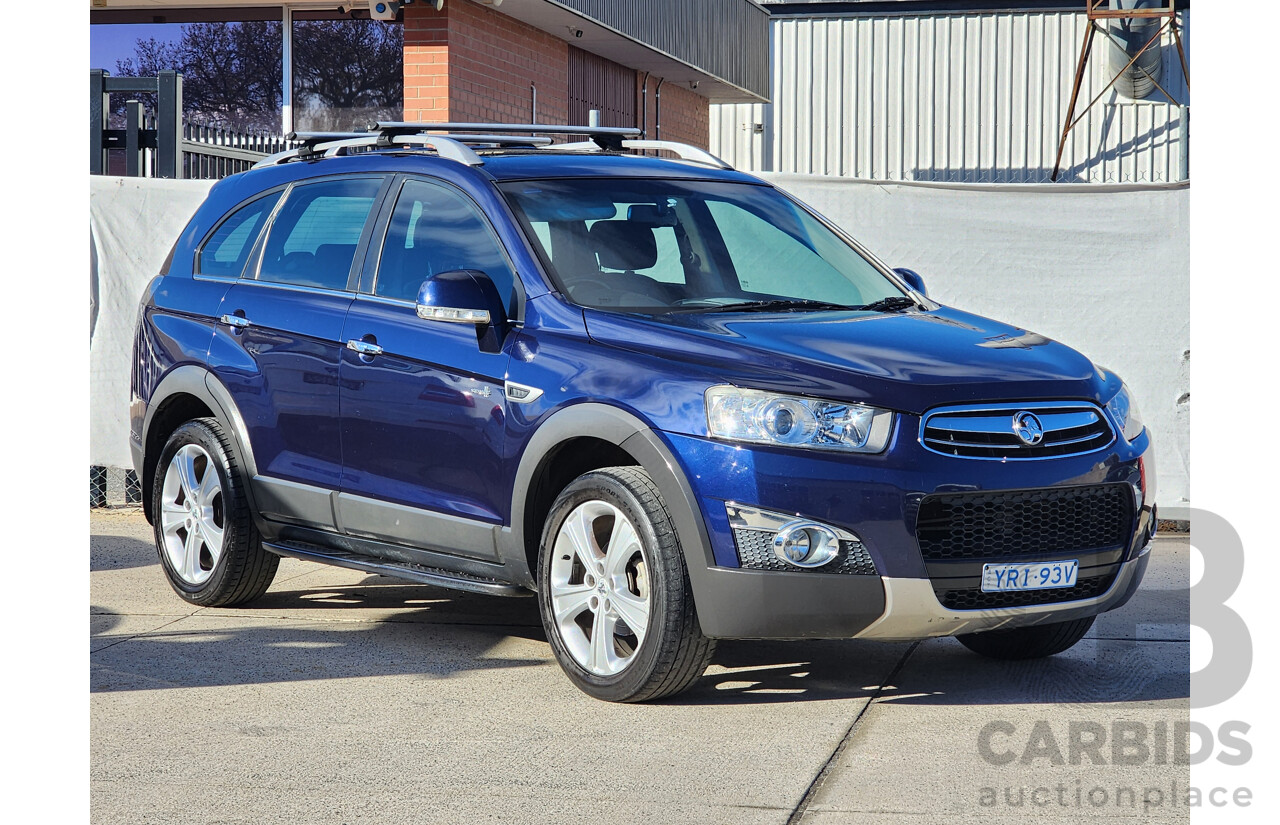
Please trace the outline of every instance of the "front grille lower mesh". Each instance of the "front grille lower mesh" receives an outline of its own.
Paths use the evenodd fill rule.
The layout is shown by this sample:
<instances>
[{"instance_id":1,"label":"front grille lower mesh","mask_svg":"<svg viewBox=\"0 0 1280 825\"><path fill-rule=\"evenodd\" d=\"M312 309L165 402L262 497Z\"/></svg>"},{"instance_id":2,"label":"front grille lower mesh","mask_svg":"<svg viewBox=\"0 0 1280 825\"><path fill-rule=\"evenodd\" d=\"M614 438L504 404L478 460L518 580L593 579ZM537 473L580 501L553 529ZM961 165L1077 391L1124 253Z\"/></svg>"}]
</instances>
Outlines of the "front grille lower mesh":
<instances>
[{"instance_id":1,"label":"front grille lower mesh","mask_svg":"<svg viewBox=\"0 0 1280 825\"><path fill-rule=\"evenodd\" d=\"M739 528L733 531L742 568L787 572L804 572L837 573L861 575L876 575L876 568L864 545L855 541L840 541L840 554L828 564L815 568L801 568L785 563L774 554L772 544L775 532L766 530Z\"/></svg>"},{"instance_id":2,"label":"front grille lower mesh","mask_svg":"<svg viewBox=\"0 0 1280 825\"><path fill-rule=\"evenodd\" d=\"M938 593L939 600L945 607L954 610L996 609L1082 600L1098 597L1108 589L1115 577L1113 572L1112 574L1079 581L1074 587L1044 590L992 593L983 592L979 589L957 589Z\"/></svg>"},{"instance_id":3,"label":"front grille lower mesh","mask_svg":"<svg viewBox=\"0 0 1280 825\"><path fill-rule=\"evenodd\" d=\"M926 561L985 559L996 560L1087 552L1125 546L1132 528L1133 491L1127 484L1113 484L998 492L974 492L928 495L921 501L916 531L921 553Z\"/></svg>"}]
</instances>

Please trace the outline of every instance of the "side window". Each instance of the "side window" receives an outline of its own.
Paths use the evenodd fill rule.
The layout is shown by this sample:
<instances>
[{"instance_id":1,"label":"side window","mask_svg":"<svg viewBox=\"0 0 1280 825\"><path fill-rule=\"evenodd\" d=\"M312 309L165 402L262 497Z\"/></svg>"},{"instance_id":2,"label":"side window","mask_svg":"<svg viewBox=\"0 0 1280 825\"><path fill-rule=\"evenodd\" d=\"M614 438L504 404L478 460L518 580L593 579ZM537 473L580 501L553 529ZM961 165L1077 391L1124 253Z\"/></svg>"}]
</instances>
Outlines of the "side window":
<instances>
[{"instance_id":1,"label":"side window","mask_svg":"<svg viewBox=\"0 0 1280 825\"><path fill-rule=\"evenodd\" d=\"M862 303L859 291L855 285L806 244L754 214L729 202L708 200L706 204L721 235L742 289L746 292L797 298L822 296L824 300L856 304ZM760 257L761 250L768 250L768 257Z\"/></svg>"},{"instance_id":2,"label":"side window","mask_svg":"<svg viewBox=\"0 0 1280 825\"><path fill-rule=\"evenodd\" d=\"M357 246L382 182L378 179L350 179L294 186L271 227L257 280L339 290L346 289Z\"/></svg>"},{"instance_id":3,"label":"side window","mask_svg":"<svg viewBox=\"0 0 1280 825\"><path fill-rule=\"evenodd\" d=\"M280 194L276 192L257 199L241 208L222 221L201 247L198 257L197 274L236 278L240 277L251 250Z\"/></svg>"},{"instance_id":4,"label":"side window","mask_svg":"<svg viewBox=\"0 0 1280 825\"><path fill-rule=\"evenodd\" d=\"M461 269L481 270L487 273L508 305L512 294L514 276L497 238L488 222L470 201L446 187L422 181L412 180L406 182L399 196L387 233L374 286L374 295L415 302L422 282L442 272Z\"/></svg>"}]
</instances>

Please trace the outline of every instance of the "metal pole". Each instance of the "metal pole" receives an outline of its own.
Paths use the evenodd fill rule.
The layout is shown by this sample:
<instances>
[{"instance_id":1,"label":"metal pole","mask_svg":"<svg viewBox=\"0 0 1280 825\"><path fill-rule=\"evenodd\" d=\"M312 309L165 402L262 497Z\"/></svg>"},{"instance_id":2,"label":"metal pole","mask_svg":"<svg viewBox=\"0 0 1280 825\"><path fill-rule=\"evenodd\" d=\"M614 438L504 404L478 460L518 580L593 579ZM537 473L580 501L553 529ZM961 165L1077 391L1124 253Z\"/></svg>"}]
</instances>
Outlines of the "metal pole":
<instances>
[{"instance_id":1,"label":"metal pole","mask_svg":"<svg viewBox=\"0 0 1280 825\"><path fill-rule=\"evenodd\" d=\"M646 72L643 79L642 83L640 99L641 121L639 125L641 132L641 139L647 139L647 89L650 72Z\"/></svg>"},{"instance_id":2,"label":"metal pole","mask_svg":"<svg viewBox=\"0 0 1280 825\"><path fill-rule=\"evenodd\" d=\"M128 100L126 104L125 166L125 176L130 177L143 177L141 158L142 103L137 100Z\"/></svg>"},{"instance_id":3,"label":"metal pole","mask_svg":"<svg viewBox=\"0 0 1280 825\"><path fill-rule=\"evenodd\" d=\"M90 174L106 174L106 150L104 144L109 108L109 97L105 89L105 78L107 74L104 70L96 69L90 71Z\"/></svg>"},{"instance_id":4,"label":"metal pole","mask_svg":"<svg viewBox=\"0 0 1280 825\"><path fill-rule=\"evenodd\" d=\"M288 135L294 131L293 101L292 28L292 8L285 4L282 8L282 24L283 28L282 45L282 135Z\"/></svg>"},{"instance_id":5,"label":"metal pole","mask_svg":"<svg viewBox=\"0 0 1280 825\"><path fill-rule=\"evenodd\" d=\"M155 177L177 179L182 178L182 77L175 70L159 71L156 120L156 136Z\"/></svg>"},{"instance_id":6,"label":"metal pole","mask_svg":"<svg viewBox=\"0 0 1280 825\"><path fill-rule=\"evenodd\" d=\"M593 128L600 127L601 110L597 109L590 109L588 113L588 125Z\"/></svg>"},{"instance_id":7,"label":"metal pole","mask_svg":"<svg viewBox=\"0 0 1280 825\"><path fill-rule=\"evenodd\" d=\"M531 82L530 84L531 92L531 119L530 123L537 124L537 89L536 84Z\"/></svg>"},{"instance_id":8,"label":"metal pole","mask_svg":"<svg viewBox=\"0 0 1280 825\"><path fill-rule=\"evenodd\" d=\"M1072 121L1092 46L1095 31L1092 20L1086 20L1087 32L1079 60L1071 94L1070 102L1058 148L1051 181L1056 182L1060 172L1061 161L1067 139L1072 126Z\"/></svg>"},{"instance_id":9,"label":"metal pole","mask_svg":"<svg viewBox=\"0 0 1280 825\"><path fill-rule=\"evenodd\" d=\"M1174 16L1171 20L1171 27L1187 85L1188 91L1190 87L1189 68L1187 59L1176 18L1176 11Z\"/></svg>"},{"instance_id":10,"label":"metal pole","mask_svg":"<svg viewBox=\"0 0 1280 825\"><path fill-rule=\"evenodd\" d=\"M658 83L655 90L655 139L661 139L661 126L660 122L661 116L661 88L665 82L665 78L661 78Z\"/></svg>"}]
</instances>

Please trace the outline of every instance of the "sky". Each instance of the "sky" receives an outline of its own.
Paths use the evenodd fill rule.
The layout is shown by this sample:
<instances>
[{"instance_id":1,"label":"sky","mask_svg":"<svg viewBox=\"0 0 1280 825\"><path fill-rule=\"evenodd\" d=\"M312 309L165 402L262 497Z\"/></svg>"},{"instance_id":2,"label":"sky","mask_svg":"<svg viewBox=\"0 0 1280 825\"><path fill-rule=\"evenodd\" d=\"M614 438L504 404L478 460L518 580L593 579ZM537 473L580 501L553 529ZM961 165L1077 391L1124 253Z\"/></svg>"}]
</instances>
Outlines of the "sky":
<instances>
[{"instance_id":1,"label":"sky","mask_svg":"<svg viewBox=\"0 0 1280 825\"><path fill-rule=\"evenodd\" d=\"M174 41L180 39L182 24L171 23L169 24L96 24L90 26L90 68L102 68L114 74L117 61L133 56L136 40L152 38Z\"/></svg>"}]
</instances>

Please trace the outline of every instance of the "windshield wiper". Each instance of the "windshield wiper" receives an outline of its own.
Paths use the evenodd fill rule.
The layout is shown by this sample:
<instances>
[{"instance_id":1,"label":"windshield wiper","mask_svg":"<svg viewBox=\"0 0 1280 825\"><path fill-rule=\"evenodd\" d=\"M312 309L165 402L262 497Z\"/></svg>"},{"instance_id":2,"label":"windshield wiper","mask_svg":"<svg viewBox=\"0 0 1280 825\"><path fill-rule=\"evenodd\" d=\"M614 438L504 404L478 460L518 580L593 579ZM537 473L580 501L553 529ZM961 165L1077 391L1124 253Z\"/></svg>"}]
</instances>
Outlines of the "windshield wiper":
<instances>
[{"instance_id":1,"label":"windshield wiper","mask_svg":"<svg viewBox=\"0 0 1280 825\"><path fill-rule=\"evenodd\" d=\"M802 299L774 299L768 300L748 301L707 306L687 307L672 310L672 312L737 312L798 311L851 310L862 309L859 307L823 301Z\"/></svg>"},{"instance_id":2,"label":"windshield wiper","mask_svg":"<svg viewBox=\"0 0 1280 825\"><path fill-rule=\"evenodd\" d=\"M891 296L865 305L851 308L864 311L885 312L897 311L917 307L917 303L912 299L906 296Z\"/></svg>"}]
</instances>

